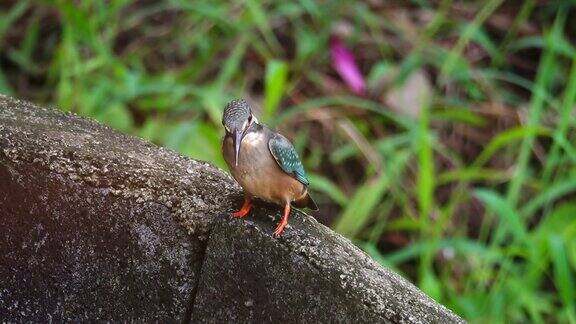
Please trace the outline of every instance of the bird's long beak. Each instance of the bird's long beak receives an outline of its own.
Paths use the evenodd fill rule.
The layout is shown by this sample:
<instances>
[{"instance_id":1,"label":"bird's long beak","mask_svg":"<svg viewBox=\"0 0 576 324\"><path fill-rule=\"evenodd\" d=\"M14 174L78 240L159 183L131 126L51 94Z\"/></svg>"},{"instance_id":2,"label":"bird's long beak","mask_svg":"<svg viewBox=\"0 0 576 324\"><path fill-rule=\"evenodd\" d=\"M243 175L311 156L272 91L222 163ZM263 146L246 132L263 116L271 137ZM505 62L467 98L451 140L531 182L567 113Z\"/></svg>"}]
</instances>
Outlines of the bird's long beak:
<instances>
[{"instance_id":1,"label":"bird's long beak","mask_svg":"<svg viewBox=\"0 0 576 324\"><path fill-rule=\"evenodd\" d=\"M233 136L234 141L235 159L235 166L238 166L239 155L243 134L244 133L242 129L235 129L234 132L234 138Z\"/></svg>"}]
</instances>

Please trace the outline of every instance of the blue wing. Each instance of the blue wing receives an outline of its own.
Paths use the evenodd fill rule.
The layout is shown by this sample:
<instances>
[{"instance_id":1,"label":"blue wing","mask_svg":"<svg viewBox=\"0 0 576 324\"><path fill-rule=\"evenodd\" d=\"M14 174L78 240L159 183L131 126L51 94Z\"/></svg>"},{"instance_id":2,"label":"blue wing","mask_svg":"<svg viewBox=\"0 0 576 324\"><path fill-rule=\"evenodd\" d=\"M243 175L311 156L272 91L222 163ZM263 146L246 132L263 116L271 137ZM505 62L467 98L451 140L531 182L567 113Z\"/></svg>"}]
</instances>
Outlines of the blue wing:
<instances>
[{"instance_id":1,"label":"blue wing","mask_svg":"<svg viewBox=\"0 0 576 324\"><path fill-rule=\"evenodd\" d=\"M309 182L307 178L302 164L295 149L288 139L279 134L275 133L270 139L268 145L270 152L283 171L291 175L304 185L308 186Z\"/></svg>"}]
</instances>

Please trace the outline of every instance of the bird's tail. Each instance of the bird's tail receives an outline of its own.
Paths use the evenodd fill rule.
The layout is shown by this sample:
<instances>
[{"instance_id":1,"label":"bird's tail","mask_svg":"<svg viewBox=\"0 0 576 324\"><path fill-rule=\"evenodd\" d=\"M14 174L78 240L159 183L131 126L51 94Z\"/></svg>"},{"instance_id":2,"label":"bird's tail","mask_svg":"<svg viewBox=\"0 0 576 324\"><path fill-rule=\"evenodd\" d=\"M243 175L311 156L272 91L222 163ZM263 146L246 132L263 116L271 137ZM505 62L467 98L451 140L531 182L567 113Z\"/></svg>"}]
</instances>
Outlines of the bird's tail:
<instances>
[{"instance_id":1,"label":"bird's tail","mask_svg":"<svg viewBox=\"0 0 576 324\"><path fill-rule=\"evenodd\" d=\"M295 207L302 208L308 208L317 212L318 208L316 204L310 195L306 192L303 196L303 197L299 199L294 201L293 204Z\"/></svg>"}]
</instances>

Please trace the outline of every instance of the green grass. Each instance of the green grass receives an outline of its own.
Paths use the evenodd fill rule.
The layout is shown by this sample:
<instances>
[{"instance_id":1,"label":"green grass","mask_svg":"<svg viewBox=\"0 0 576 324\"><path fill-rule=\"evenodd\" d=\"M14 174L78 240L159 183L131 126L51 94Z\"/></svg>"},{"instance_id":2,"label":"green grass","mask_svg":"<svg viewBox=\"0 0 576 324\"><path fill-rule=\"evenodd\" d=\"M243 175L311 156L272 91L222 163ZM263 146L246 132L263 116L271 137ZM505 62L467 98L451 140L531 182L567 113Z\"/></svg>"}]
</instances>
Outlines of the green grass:
<instances>
[{"instance_id":1,"label":"green grass","mask_svg":"<svg viewBox=\"0 0 576 324\"><path fill-rule=\"evenodd\" d=\"M194 2L174 0L145 5L127 0L18 2L0 13L0 92L52 105L97 119L121 131L140 136L194 158L204 160L226 169L220 150L222 108L234 97L246 97L256 105L262 120L292 138L311 176L311 189L322 210L319 215L382 264L405 275L427 293L472 323L547 322L576 323L576 144L576 54L571 4L562 2L541 3L530 0L514 5L501 1L440 2L416 1L393 6L357 1L222 1ZM329 38L337 33L355 53L370 90L367 96L353 96L330 65Z\"/></svg>"}]
</instances>

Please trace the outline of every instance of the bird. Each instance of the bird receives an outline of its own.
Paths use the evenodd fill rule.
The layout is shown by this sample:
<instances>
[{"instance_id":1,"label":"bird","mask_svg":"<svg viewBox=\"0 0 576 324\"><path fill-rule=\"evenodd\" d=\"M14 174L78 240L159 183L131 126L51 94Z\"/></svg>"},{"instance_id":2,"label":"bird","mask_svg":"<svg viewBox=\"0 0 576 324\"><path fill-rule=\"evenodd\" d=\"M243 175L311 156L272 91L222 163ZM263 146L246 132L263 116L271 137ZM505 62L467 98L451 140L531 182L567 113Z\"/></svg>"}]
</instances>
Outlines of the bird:
<instances>
[{"instance_id":1,"label":"bird","mask_svg":"<svg viewBox=\"0 0 576 324\"><path fill-rule=\"evenodd\" d=\"M253 206L252 201L256 198L283 206L283 216L272 234L276 237L280 237L287 225L292 204L298 208L306 207L312 210L319 210L308 191L309 182L301 161L292 143L285 137L279 133L259 123L250 106L244 99L236 99L229 102L225 107L223 114L222 123L225 129L225 135L222 142L222 152L231 174L244 190L244 202L240 209L231 215L235 218L241 218L247 216Z\"/></svg>"}]
</instances>

